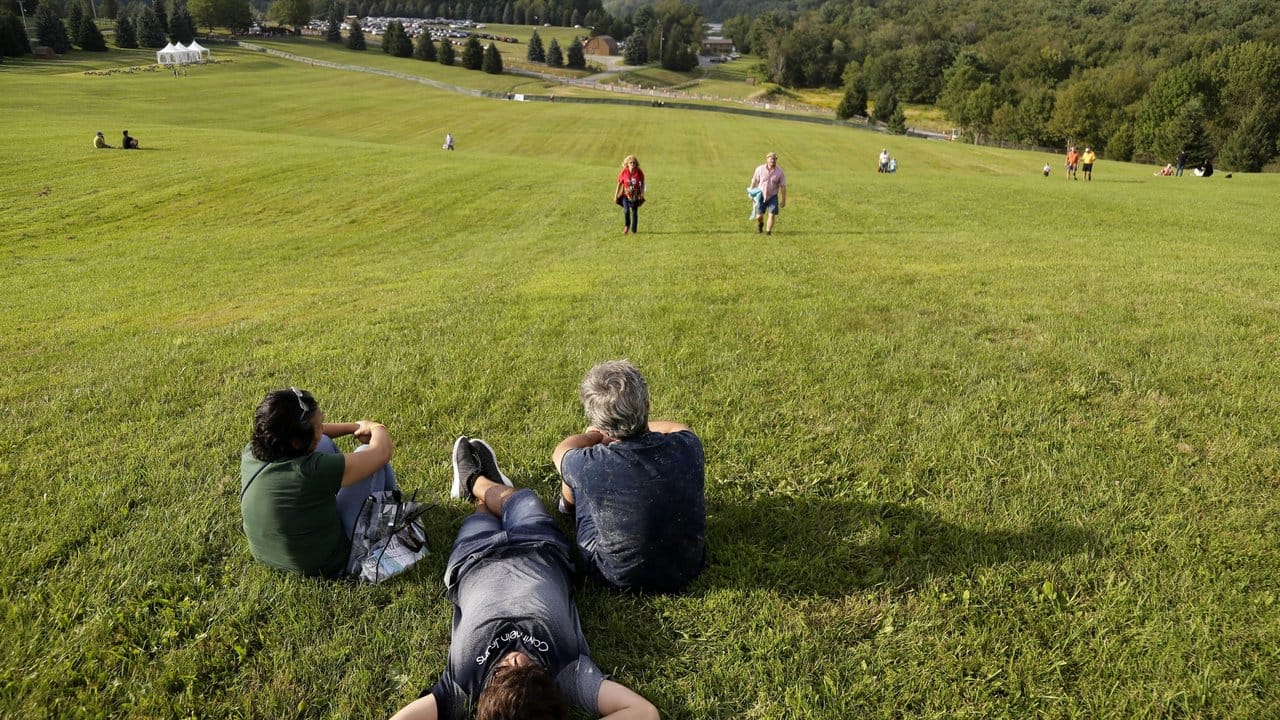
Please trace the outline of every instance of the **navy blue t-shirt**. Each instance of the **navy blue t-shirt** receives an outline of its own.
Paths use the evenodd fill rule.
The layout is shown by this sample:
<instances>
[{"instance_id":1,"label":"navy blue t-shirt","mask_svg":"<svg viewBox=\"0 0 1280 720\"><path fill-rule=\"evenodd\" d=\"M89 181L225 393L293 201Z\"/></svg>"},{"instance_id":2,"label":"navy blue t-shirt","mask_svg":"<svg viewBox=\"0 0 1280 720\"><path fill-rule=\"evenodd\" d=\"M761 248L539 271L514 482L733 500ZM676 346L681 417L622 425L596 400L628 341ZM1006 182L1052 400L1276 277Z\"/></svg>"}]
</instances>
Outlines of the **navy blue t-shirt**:
<instances>
[{"instance_id":1,"label":"navy blue t-shirt","mask_svg":"<svg viewBox=\"0 0 1280 720\"><path fill-rule=\"evenodd\" d=\"M691 430L670 433L645 432L613 443L570 450L562 458L561 467L563 478L574 494L579 547L592 570L613 586L663 592L678 590L695 578L705 565L706 553L705 537L704 458L701 442Z\"/></svg>"}]
</instances>

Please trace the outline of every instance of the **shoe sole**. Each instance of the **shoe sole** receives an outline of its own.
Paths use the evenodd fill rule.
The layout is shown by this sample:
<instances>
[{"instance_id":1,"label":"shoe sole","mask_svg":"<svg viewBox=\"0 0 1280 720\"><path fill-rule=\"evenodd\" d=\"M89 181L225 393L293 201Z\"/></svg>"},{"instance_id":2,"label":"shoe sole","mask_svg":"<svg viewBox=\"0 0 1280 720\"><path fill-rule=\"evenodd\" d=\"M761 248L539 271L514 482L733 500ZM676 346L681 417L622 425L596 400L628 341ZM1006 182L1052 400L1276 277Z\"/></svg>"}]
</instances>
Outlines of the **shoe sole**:
<instances>
[{"instance_id":1,"label":"shoe sole","mask_svg":"<svg viewBox=\"0 0 1280 720\"><path fill-rule=\"evenodd\" d=\"M467 436L459 436L455 441L451 457L451 463L453 470L453 481L450 494L453 499L463 499L463 495L464 489L462 479L460 476L456 460L460 446L468 441Z\"/></svg>"},{"instance_id":2,"label":"shoe sole","mask_svg":"<svg viewBox=\"0 0 1280 720\"><path fill-rule=\"evenodd\" d=\"M497 460L496 453L488 443L482 439L472 438L471 442L480 444L486 449L494 460L494 466L498 473L500 482L509 487L514 487L512 482L501 470Z\"/></svg>"}]
</instances>

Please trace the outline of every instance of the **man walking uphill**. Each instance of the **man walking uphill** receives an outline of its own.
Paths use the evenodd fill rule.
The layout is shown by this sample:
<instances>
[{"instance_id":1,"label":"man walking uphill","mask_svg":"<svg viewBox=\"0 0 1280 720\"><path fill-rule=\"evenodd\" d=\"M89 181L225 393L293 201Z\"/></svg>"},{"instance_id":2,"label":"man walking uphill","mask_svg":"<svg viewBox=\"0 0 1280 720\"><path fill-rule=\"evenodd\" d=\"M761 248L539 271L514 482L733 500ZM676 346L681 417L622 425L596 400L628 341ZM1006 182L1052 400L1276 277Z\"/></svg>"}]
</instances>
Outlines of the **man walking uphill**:
<instances>
[{"instance_id":1,"label":"man walking uphill","mask_svg":"<svg viewBox=\"0 0 1280 720\"><path fill-rule=\"evenodd\" d=\"M780 208L786 208L786 176L777 164L777 153L771 152L766 155L765 163L757 167L749 184L749 189L759 188L762 194L760 202L761 214L757 219L757 233L764 232L771 235ZM766 223L765 214L767 214L767 226Z\"/></svg>"}]
</instances>

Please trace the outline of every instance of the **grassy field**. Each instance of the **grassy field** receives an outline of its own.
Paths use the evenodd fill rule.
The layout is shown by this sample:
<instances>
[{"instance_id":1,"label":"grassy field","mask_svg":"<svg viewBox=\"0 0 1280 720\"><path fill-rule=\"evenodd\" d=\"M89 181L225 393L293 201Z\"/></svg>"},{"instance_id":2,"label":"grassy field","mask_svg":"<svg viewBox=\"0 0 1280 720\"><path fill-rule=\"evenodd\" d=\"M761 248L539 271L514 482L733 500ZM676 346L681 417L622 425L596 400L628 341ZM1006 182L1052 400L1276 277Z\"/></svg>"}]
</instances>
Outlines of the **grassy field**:
<instances>
[{"instance_id":1,"label":"grassy field","mask_svg":"<svg viewBox=\"0 0 1280 720\"><path fill-rule=\"evenodd\" d=\"M383 717L416 695L442 671L450 620L440 580L448 545L467 508L447 499L449 444L459 432L488 438L511 476L554 498L551 447L584 424L574 385L594 361L627 356L647 372L656 416L689 423L706 443L711 566L684 595L623 598L585 584L577 600L596 661L674 718L1010 717L1255 718L1279 716L1280 369L1273 357L1280 328L1279 176L1156 178L1148 167L1100 161L1093 183L1039 175L1046 156L713 113L476 99L397 80L306 67L254 53L214 49L233 63L171 74L84 76L83 69L138 62L124 53L0 64L0 129L8 139L0 188L8 210L0 227L0 423L0 498L10 510L0 530L0 717ZM401 483L439 505L426 519L435 553L411 574L379 588L299 579L253 565L238 522L238 457L263 392L292 384L312 390L333 419L375 418L392 428ZM777 150L790 182L788 202L772 238L755 234L742 188L766 151ZM637 152L650 181L638 237L622 237L611 191L622 156ZM91 133L129 128L142 152L91 151ZM870 171L883 145L901 161L893 177ZM439 150L445 131L457 136L458 152Z\"/></svg>"}]
</instances>

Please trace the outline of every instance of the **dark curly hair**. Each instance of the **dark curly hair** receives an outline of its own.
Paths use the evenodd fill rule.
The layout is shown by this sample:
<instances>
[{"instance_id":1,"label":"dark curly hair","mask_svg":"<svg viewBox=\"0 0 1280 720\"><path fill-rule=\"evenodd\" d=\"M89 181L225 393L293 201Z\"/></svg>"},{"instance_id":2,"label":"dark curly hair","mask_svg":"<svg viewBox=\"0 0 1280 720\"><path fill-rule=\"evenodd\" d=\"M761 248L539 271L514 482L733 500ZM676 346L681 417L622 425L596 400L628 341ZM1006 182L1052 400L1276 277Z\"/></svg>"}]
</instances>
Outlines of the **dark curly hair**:
<instances>
[{"instance_id":1,"label":"dark curly hair","mask_svg":"<svg viewBox=\"0 0 1280 720\"><path fill-rule=\"evenodd\" d=\"M545 667L536 663L527 665L498 667L494 670L487 685L480 695L476 710L476 720L568 720L569 708L554 680Z\"/></svg>"},{"instance_id":2,"label":"dark curly hair","mask_svg":"<svg viewBox=\"0 0 1280 720\"><path fill-rule=\"evenodd\" d=\"M312 421L319 404L309 392L292 388L270 391L256 409L251 440L251 449L254 457L263 462L274 462L299 456L308 450L314 437Z\"/></svg>"}]
</instances>

